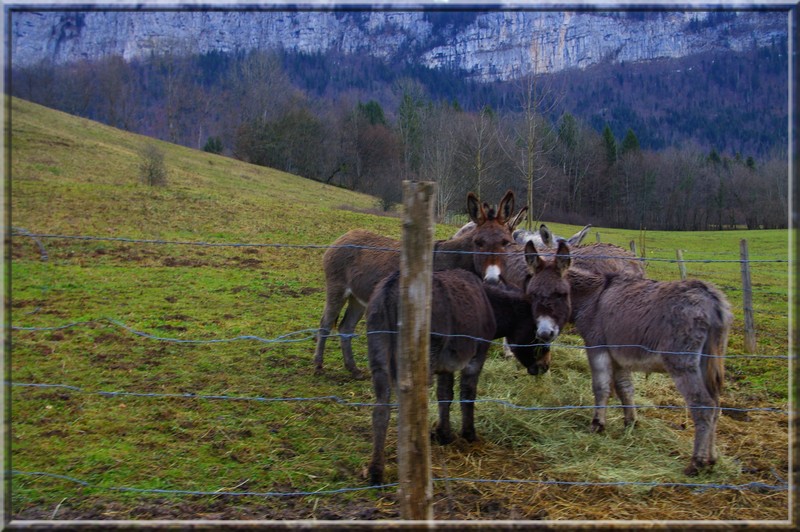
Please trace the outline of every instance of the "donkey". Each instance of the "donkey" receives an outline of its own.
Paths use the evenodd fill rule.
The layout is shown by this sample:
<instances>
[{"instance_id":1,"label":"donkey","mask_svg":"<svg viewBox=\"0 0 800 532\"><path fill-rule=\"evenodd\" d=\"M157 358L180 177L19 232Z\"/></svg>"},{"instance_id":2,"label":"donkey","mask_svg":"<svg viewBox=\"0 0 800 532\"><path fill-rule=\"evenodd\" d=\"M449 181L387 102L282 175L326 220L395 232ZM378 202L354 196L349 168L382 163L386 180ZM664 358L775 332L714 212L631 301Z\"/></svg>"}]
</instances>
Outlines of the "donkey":
<instances>
[{"instance_id":1,"label":"donkey","mask_svg":"<svg viewBox=\"0 0 800 532\"><path fill-rule=\"evenodd\" d=\"M531 256L538 255L544 256L555 255L556 263L568 268L570 263L595 272L610 272L624 271L634 276L644 277L644 269L639 259L630 252L620 247L604 243L592 244L571 248L563 239L558 241L558 247L554 250L540 250L532 240L523 245L514 243L506 257L503 279L508 286L525 287L531 275L530 265L532 260ZM551 357L550 345L558 336L566 323L555 320L549 322L547 318L563 303L564 295L557 284L549 280L541 279L538 290L533 292L537 307L535 314L537 316L536 327L537 344L533 358L548 361L548 368ZM504 347L506 358L513 356L506 340ZM546 263L542 258L538 268L543 270ZM560 260L569 257L570 261ZM539 270L534 268L533 273Z\"/></svg>"},{"instance_id":2,"label":"donkey","mask_svg":"<svg viewBox=\"0 0 800 532\"><path fill-rule=\"evenodd\" d=\"M565 275L569 265L568 256L546 264L536 253L528 257L532 275L528 280L525 291L512 287L483 283L472 273L459 269L434 271L432 283L430 358L431 374L436 374L439 421L432 438L442 445L454 441L450 421L450 405L453 399L454 373L459 370L462 423L461 436L468 441L475 441L474 406L479 375L484 364L491 340L505 336L514 343L512 351L532 375L547 370L550 361L537 358L538 352L535 348L534 295L541 292L544 284L552 283L558 286L547 293L559 292L562 296L558 314L549 318L565 323L570 314L568 286ZM369 469L370 481L372 485L382 484L385 461L385 440L389 422L391 389L397 383L397 357L402 355L397 349L399 273L395 272L379 283L372 295L367 307L368 355L376 403L373 409L373 452Z\"/></svg>"},{"instance_id":3,"label":"donkey","mask_svg":"<svg viewBox=\"0 0 800 532\"><path fill-rule=\"evenodd\" d=\"M572 263L574 267L597 273L623 273L636 277L645 277L645 272L643 261L630 251L624 248L608 243L595 243L571 248Z\"/></svg>"},{"instance_id":4,"label":"donkey","mask_svg":"<svg viewBox=\"0 0 800 532\"><path fill-rule=\"evenodd\" d=\"M528 210L528 206L523 206L517 214L507 220L506 224L511 232L515 231L517 225L521 222ZM476 223L473 221L469 221L464 225L453 235L452 239L457 239L472 231L476 227Z\"/></svg>"},{"instance_id":5,"label":"donkey","mask_svg":"<svg viewBox=\"0 0 800 532\"><path fill-rule=\"evenodd\" d=\"M528 241L532 241L538 249L553 249L557 246L556 242L563 239L553 234L545 224L541 224L537 232L532 232L525 229L517 229L512 234L515 241L524 246ZM565 239L568 245L573 248L581 244L592 225L588 224L579 231L567 239Z\"/></svg>"},{"instance_id":6,"label":"donkey","mask_svg":"<svg viewBox=\"0 0 800 532\"><path fill-rule=\"evenodd\" d=\"M607 401L613 386L625 407L624 420L626 427L635 423L636 413L633 404L634 389L630 372L661 372L669 374L690 408L695 428L694 448L691 461L684 471L686 475L695 475L702 469L711 468L716 461L715 438L724 374L724 361L728 334L732 321L730 306L723 293L709 283L698 280L657 281L621 272L600 273L574 267L566 274L571 287L572 319L584 341L591 371L595 406L591 429L595 433L605 429Z\"/></svg>"},{"instance_id":7,"label":"donkey","mask_svg":"<svg viewBox=\"0 0 800 532\"><path fill-rule=\"evenodd\" d=\"M351 341L352 333L363 315L374 287L389 274L399 269L399 241L363 230L356 229L348 232L333 243L323 256L323 265L326 281L326 301L318 332L314 361L317 373L322 371L325 343L343 307L347 304L347 308L338 328L345 367L356 377L362 375L353 359ZM514 193L509 190L503 197L495 210L485 203L481 203L477 196L470 192L467 196L467 213L475 225L475 229L459 238L435 242L433 264L435 270L461 268L473 272L489 282L499 282L504 268L504 256L512 241L511 231L507 225L513 214L514 206Z\"/></svg>"}]
</instances>

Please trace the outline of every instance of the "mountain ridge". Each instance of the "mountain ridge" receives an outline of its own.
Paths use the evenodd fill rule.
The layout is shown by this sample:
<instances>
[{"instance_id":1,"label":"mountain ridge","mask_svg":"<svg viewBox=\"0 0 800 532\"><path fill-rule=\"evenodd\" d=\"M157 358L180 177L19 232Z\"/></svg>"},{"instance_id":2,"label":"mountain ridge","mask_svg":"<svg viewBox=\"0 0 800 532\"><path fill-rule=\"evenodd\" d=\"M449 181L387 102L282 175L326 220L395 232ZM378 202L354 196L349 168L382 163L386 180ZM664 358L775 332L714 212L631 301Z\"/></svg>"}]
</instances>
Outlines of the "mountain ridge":
<instances>
[{"instance_id":1,"label":"mountain ridge","mask_svg":"<svg viewBox=\"0 0 800 532\"><path fill-rule=\"evenodd\" d=\"M250 50L278 48L294 52L315 53L333 50L348 54L366 53L386 61L415 62L434 69L447 68L463 71L467 77L481 82L507 81L529 73L552 73L574 68L582 69L605 61L630 62L683 56L712 51L740 51L787 37L788 17L780 11L658 11L652 12L540 11L523 9L473 10L328 10L271 9L267 10L81 11L12 10L10 20L11 61L17 67L48 61L58 64L84 59L93 60L116 54L129 60L165 53L246 52Z\"/></svg>"}]
</instances>

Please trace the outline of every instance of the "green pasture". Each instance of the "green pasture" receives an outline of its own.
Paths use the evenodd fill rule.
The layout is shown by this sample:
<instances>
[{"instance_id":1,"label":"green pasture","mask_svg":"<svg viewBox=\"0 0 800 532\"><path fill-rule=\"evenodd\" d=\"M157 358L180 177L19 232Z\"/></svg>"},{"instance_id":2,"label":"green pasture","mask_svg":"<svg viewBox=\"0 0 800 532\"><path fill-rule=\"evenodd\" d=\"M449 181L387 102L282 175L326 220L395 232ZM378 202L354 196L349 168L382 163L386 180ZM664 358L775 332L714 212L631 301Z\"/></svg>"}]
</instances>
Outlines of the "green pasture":
<instances>
[{"instance_id":1,"label":"green pasture","mask_svg":"<svg viewBox=\"0 0 800 532\"><path fill-rule=\"evenodd\" d=\"M324 374L314 375L314 334L325 302L321 259L325 246L350 229L365 228L397 238L402 231L399 217L379 213L374 198L272 170L130 134L11 98L7 218L14 232L7 248L7 315L11 349L5 353L11 517L35 519L89 517L104 519L301 518L396 518L395 488L367 489L364 469L369 461L372 390L369 379L353 380L343 367L337 340L328 341ZM780 485L788 479L789 341L789 236L787 231L736 231L681 233L593 228L587 237L628 247L633 240L653 279L678 279L677 249L682 250L688 275L715 283L727 294L735 313L722 406L744 410L722 416L718 440L721 458L714 472L690 480L681 473L690 456L693 430L682 409L642 408L635 429L622 428L622 410L611 410L606 434L589 434L590 409L550 409L546 407L592 404L590 376L579 337L570 330L559 339L550 373L535 379L493 347L479 386L477 410L478 444L459 443L434 450L434 477L646 484L598 488L456 482L437 483L437 517L571 519L788 519L787 491L672 488L647 485L652 482ZM744 352L740 239L749 241L758 356ZM637 405L683 407L683 401L667 376L636 375ZM165 152L169 185L154 189L138 182L138 152L148 142ZM354 344L357 365L367 370L363 321ZM396 482L394 429L390 430L387 481ZM557 235L569 236L580 227L547 223ZM436 238L448 238L458 227L438 225ZM594 496L606 505L577 504ZM268 496L299 492L305 496Z\"/></svg>"}]
</instances>

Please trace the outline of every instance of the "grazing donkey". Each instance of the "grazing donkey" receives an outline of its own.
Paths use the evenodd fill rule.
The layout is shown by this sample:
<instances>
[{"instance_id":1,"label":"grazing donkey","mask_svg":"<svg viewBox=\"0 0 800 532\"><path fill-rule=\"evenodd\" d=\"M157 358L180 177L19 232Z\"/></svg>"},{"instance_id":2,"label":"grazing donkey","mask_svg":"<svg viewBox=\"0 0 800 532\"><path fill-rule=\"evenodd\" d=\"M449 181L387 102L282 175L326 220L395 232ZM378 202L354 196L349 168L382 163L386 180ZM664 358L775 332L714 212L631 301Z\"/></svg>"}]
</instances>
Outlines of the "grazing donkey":
<instances>
[{"instance_id":1,"label":"grazing donkey","mask_svg":"<svg viewBox=\"0 0 800 532\"><path fill-rule=\"evenodd\" d=\"M531 274L529 267L531 256L539 253L543 256L555 255L557 263L561 264L564 270L569 267L570 262L562 261L558 262L559 257L565 259L569 256L572 267L581 267L587 270L599 273L625 272L633 276L644 277L644 269L640 260L628 250L611 244L599 243L572 248L563 240L559 240L557 250L539 250L533 241L528 241L525 245L515 244L506 258L504 279L508 285L522 287L526 285ZM552 313L550 307L559 306L563 300L560 286L554 282L542 280L541 289L532 291L537 306L535 315L545 317ZM544 318L537 321L537 339L540 345L535 348L536 353L535 358L541 360L550 360L550 344L558 337L565 323L552 322L548 323ZM504 341L504 349L507 357L514 355ZM541 266L546 263L542 259Z\"/></svg>"},{"instance_id":2,"label":"grazing donkey","mask_svg":"<svg viewBox=\"0 0 800 532\"><path fill-rule=\"evenodd\" d=\"M338 328L345 367L355 376L361 375L353 360L351 338L357 324L363 315L374 287L389 274L399 269L400 241L359 229L350 231L335 241L322 257L326 281L326 300L318 334L314 360L317 372L322 370L325 344L342 308L347 304L347 308ZM456 239L437 241L434 246L433 266L435 270L461 268L473 272L489 282L498 282L503 273L505 253L513 241L507 222L511 219L514 208L514 193L509 190L500 201L496 210L483 203L472 192L467 195L467 213L476 226L474 230Z\"/></svg>"},{"instance_id":3,"label":"grazing donkey","mask_svg":"<svg viewBox=\"0 0 800 532\"><path fill-rule=\"evenodd\" d=\"M502 285L483 285L489 297L498 326L497 338L505 338L504 347L508 356L514 356L527 370L530 375L538 375L548 372L551 361L549 343L553 341L567 323L571 314L570 289L566 274L570 266L570 248L562 240L555 259L546 260L537 253L534 244L527 245L524 254L528 274L522 283L522 288L510 284ZM508 345L509 340L514 347Z\"/></svg>"},{"instance_id":4,"label":"grazing donkey","mask_svg":"<svg viewBox=\"0 0 800 532\"><path fill-rule=\"evenodd\" d=\"M684 473L692 476L704 468L710 468L716 462L715 435L724 375L724 357L732 315L725 295L711 284L697 280L662 282L622 273L599 273L573 267L568 273L573 308L572 319L584 340L591 370L595 407L591 430L597 432L604 431L608 398L613 386L625 408L624 417L626 426L635 423L634 392L631 371L669 373L690 409L695 427L693 456Z\"/></svg>"},{"instance_id":5,"label":"grazing donkey","mask_svg":"<svg viewBox=\"0 0 800 532\"><path fill-rule=\"evenodd\" d=\"M532 375L548 370L549 361L537 358L534 323L535 296L549 281L559 286L548 294L560 293L562 304L552 306L559 311L548 318L563 325L570 315L569 288L564 275L569 265L568 255L547 263L533 252L528 257L532 275L528 281L524 292L517 288L483 283L472 273L459 269L438 271L433 273L432 290L430 357L430 374L436 374L439 422L432 437L439 443L446 444L454 441L450 421L450 405L453 399L454 373L460 371L460 393L462 417L462 438L475 442L474 409L478 380L491 340L505 336L515 344L511 349ZM367 307L368 355L376 401L373 411L373 452L369 469L370 481L372 485L382 484L385 461L385 442L390 414L391 389L397 382L397 346L399 287L399 273L395 272L380 282L373 293Z\"/></svg>"}]
</instances>

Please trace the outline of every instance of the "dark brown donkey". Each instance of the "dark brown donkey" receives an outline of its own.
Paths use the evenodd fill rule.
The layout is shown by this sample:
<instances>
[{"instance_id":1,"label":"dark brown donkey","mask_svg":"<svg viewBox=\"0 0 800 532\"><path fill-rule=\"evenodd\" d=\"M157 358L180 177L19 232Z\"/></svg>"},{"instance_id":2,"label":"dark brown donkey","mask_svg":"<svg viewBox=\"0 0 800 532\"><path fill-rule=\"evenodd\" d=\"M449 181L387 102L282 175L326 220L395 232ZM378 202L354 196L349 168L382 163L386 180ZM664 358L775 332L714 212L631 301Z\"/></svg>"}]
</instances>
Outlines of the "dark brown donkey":
<instances>
[{"instance_id":1,"label":"dark brown donkey","mask_svg":"<svg viewBox=\"0 0 800 532\"><path fill-rule=\"evenodd\" d=\"M399 268L400 241L358 229L350 231L335 241L322 257L326 281L326 301L318 333L314 360L317 371L322 371L325 343L343 307L347 304L347 308L338 328L345 367L355 376L361 375L353 359L351 342L352 334L365 309L374 288L382 279ZM467 213L476 226L475 230L459 238L435 242L433 264L435 270L461 268L473 272L489 282L497 282L503 273L505 252L512 243L511 229L505 224L511 219L514 208L514 193L509 190L500 201L496 210L483 203L472 192L467 195Z\"/></svg>"},{"instance_id":2,"label":"dark brown donkey","mask_svg":"<svg viewBox=\"0 0 800 532\"><path fill-rule=\"evenodd\" d=\"M570 283L574 322L585 343L591 371L595 406L591 429L596 432L604 431L608 398L613 386L624 405L625 426L635 423L634 390L631 375L632 371L668 373L688 404L695 427L694 449L691 460L684 473L694 475L701 469L713 466L716 461L715 438L724 373L724 361L728 332L732 322L730 307L724 295L711 284L697 280L662 282L622 273L599 273L573 267L567 274Z\"/></svg>"},{"instance_id":3,"label":"dark brown donkey","mask_svg":"<svg viewBox=\"0 0 800 532\"><path fill-rule=\"evenodd\" d=\"M434 272L432 284L430 359L431 375L436 374L439 422L433 435L437 443L446 444L454 440L450 422L450 407L454 394L454 372L460 371L460 393L462 417L462 437L469 441L475 441L474 410L478 381L491 340L505 336L512 344L512 352L521 360L528 358L537 363L533 356L535 335L533 310L530 296L546 279L559 285L558 291L566 304L562 309L562 325L569 317L569 289L564 274L569 266L569 254L547 264L537 255L530 254L530 271L538 268L539 272L530 277L524 292L517 288L484 283L472 273L459 269ZM369 361L376 401L373 411L373 451L369 471L371 485L382 484L385 461L385 442L390 413L391 388L396 385L396 358L403 355L397 349L399 274L395 272L378 284L369 302L367 311L368 349Z\"/></svg>"}]
</instances>

